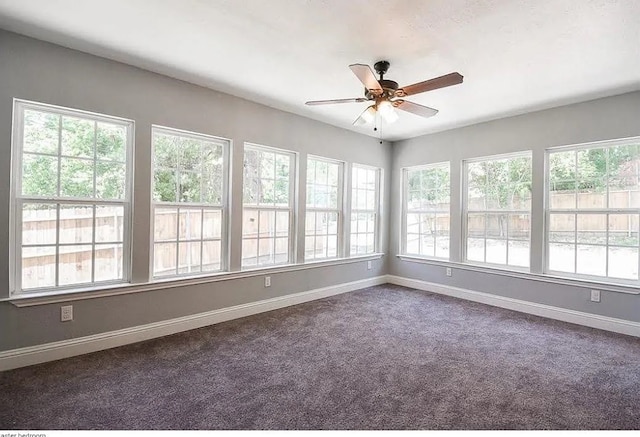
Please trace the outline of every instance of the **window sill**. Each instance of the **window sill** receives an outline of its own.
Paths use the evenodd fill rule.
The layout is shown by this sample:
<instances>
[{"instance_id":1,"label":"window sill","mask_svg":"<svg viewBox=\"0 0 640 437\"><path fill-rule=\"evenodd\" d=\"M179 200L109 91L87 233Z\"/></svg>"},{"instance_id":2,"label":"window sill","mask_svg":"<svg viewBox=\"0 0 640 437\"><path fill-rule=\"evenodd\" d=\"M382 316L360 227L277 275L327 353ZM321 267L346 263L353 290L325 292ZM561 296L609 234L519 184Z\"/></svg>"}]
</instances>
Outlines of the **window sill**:
<instances>
[{"instance_id":1,"label":"window sill","mask_svg":"<svg viewBox=\"0 0 640 437\"><path fill-rule=\"evenodd\" d=\"M354 263L383 258L384 253L375 253L368 255L310 262L299 264L289 264L256 268L233 272L222 272L204 276L157 279L152 282L136 284L119 284L81 289L50 292L26 293L8 298L0 299L0 302L7 301L17 307L25 307L97 298L134 293L145 292L170 288L182 287L245 278L257 277L266 274L274 274Z\"/></svg>"},{"instance_id":2,"label":"window sill","mask_svg":"<svg viewBox=\"0 0 640 437\"><path fill-rule=\"evenodd\" d=\"M562 285L586 288L597 288L598 290L616 292L627 294L640 295L640 288L632 286L592 280L568 278L549 274L543 274L533 273L517 269L511 270L498 267L456 262L408 255L395 255L403 261L448 267L477 272L504 276L527 280L545 282Z\"/></svg>"}]
</instances>

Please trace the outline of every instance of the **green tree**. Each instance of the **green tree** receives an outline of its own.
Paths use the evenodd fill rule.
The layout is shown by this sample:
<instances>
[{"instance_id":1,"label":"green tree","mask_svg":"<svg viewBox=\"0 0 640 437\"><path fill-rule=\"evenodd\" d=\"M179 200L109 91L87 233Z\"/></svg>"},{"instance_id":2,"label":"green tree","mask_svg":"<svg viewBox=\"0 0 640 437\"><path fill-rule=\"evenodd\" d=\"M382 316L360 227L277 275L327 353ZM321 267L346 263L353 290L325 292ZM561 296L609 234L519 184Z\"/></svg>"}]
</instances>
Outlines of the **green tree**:
<instances>
[{"instance_id":1,"label":"green tree","mask_svg":"<svg viewBox=\"0 0 640 437\"><path fill-rule=\"evenodd\" d=\"M93 180L96 179L96 198L119 199L124 198L125 182L125 163L126 131L125 127L113 124L25 109L24 121L23 142L24 147L22 187L22 194L40 196L54 196L58 194L58 173L60 181L60 195L66 197L93 198L94 194Z\"/></svg>"}]
</instances>

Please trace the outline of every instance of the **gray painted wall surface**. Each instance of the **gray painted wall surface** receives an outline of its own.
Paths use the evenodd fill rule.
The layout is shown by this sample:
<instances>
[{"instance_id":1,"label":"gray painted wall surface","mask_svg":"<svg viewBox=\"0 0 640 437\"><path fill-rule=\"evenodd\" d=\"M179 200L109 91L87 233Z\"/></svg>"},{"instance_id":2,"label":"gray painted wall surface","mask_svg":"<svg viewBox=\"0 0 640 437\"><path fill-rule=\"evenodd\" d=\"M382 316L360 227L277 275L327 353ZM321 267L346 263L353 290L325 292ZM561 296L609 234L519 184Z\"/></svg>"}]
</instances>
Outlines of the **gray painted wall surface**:
<instances>
[{"instance_id":1,"label":"gray painted wall surface","mask_svg":"<svg viewBox=\"0 0 640 437\"><path fill-rule=\"evenodd\" d=\"M401 167L447 161L451 161L451 261L461 261L461 236L461 168L463 159L529 150L533 150L532 230L541 230L544 218L543 187L545 150L549 147L636 136L640 136L640 91L489 122L394 143L391 193L401 193ZM602 291L601 303L590 303L590 289L596 287L559 285L532 279L519 279L488 273L453 268L453 277L446 277L444 266L422 264L399 259L401 199L398 195L391 196L389 274L437 283L580 311L640 322L640 296L611 291ZM543 234L532 232L531 271L537 273L542 273Z\"/></svg>"},{"instance_id":2,"label":"gray painted wall surface","mask_svg":"<svg viewBox=\"0 0 640 437\"><path fill-rule=\"evenodd\" d=\"M151 124L155 124L229 138L233 140L231 223L231 270L239 270L240 262L242 175L242 148L244 141L292 150L299 153L303 181L307 153L346 161L381 167L383 171L383 196L389 193L391 150L389 143L380 144L375 139L241 99L129 66L0 30L0 186L4 187L0 192L0 250L6 260L9 254L9 204L11 133L13 97L127 118L135 120L135 159L133 249L133 283L145 282L148 278L150 237ZM66 324L59 321L59 303L18 309L8 302L0 302L0 351L77 337L154 322L379 275L386 274L386 259L373 261L373 270L367 270L365 261L336 266L273 274L271 288L263 288L263 276L87 300L74 302L74 321ZM0 263L0 298L8 297L9 271L8 262ZM387 251L388 211L383 211L381 251ZM304 205L299 205L298 212L304 214ZM305 199L303 183L300 198Z\"/></svg>"}]
</instances>

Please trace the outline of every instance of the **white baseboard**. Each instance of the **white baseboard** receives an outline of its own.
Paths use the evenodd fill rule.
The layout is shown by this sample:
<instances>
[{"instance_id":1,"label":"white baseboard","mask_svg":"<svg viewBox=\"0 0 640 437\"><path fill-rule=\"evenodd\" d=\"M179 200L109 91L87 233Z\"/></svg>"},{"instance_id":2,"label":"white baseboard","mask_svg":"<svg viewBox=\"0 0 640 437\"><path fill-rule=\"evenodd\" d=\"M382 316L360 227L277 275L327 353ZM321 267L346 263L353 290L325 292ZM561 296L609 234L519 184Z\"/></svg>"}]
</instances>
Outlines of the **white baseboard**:
<instances>
[{"instance_id":1,"label":"white baseboard","mask_svg":"<svg viewBox=\"0 0 640 437\"><path fill-rule=\"evenodd\" d=\"M164 336L223 322L331 296L385 283L388 281L386 275L370 278L254 302L159 322L93 335L34 346L21 348L0 352L0 371L12 369L74 356L111 348Z\"/></svg>"},{"instance_id":2,"label":"white baseboard","mask_svg":"<svg viewBox=\"0 0 640 437\"><path fill-rule=\"evenodd\" d=\"M633 336L640 337L640 323L567 309L541 304L460 288L387 274L387 282L416 289L450 296L512 310L548 318Z\"/></svg>"}]
</instances>

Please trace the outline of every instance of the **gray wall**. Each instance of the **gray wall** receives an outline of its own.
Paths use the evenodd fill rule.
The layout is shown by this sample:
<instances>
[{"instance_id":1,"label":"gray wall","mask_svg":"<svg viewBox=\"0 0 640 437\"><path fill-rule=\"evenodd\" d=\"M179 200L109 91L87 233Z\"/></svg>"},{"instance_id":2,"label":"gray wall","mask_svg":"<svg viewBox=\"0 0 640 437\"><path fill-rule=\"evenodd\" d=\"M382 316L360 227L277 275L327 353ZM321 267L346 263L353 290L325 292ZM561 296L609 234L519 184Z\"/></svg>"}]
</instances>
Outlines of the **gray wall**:
<instances>
[{"instance_id":1,"label":"gray wall","mask_svg":"<svg viewBox=\"0 0 640 437\"><path fill-rule=\"evenodd\" d=\"M10 148L13 97L127 118L135 120L135 160L133 250L133 283L145 282L149 276L151 155L150 151L151 125L156 124L229 138L233 140L231 226L231 269L238 270L240 263L242 167L242 146L245 141L299 151L301 179L305 179L305 162L308 153L346 161L382 167L384 176L383 196L389 193L391 145L381 144L375 139L136 68L0 30L0 186L4 187L0 192L0 251L7 260L9 253ZM271 288L264 288L262 276L108 297L74 301L74 322L64 324L59 321L59 304L18 308L7 302L0 302L0 351L103 332L198 313L229 306L385 274L387 267L383 258L373 261L373 270L367 270L366 261L273 274ZM9 296L9 271L8 262L0 263L0 298ZM380 250L387 252L388 211L384 211L381 225L384 230Z\"/></svg>"},{"instance_id":2,"label":"gray wall","mask_svg":"<svg viewBox=\"0 0 640 437\"><path fill-rule=\"evenodd\" d=\"M542 273L544 198L544 152L549 147L636 136L640 135L640 92L636 92L499 120L393 143L392 193L401 193L401 168L415 165L451 161L451 261L460 262L462 245L461 230L461 168L463 159L521 151L532 150L533 158L532 229L531 272ZM508 277L487 271L480 272L461 269L452 263L453 276L449 278L445 273L445 265L421 264L397 258L400 239L400 196L394 195L391 200L389 273L396 275L570 309L640 322L640 296L604 290L601 303L591 303L589 297L591 287L554 284L545 281Z\"/></svg>"}]
</instances>

